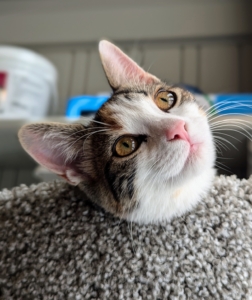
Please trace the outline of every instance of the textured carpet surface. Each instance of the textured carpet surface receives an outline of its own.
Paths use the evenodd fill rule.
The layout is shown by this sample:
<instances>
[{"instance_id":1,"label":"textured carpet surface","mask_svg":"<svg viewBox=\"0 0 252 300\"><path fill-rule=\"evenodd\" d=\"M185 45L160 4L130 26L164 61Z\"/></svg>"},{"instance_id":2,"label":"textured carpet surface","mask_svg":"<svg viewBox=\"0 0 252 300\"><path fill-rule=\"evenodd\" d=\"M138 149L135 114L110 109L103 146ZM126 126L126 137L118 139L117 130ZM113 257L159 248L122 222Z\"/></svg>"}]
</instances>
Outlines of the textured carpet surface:
<instances>
[{"instance_id":1,"label":"textured carpet surface","mask_svg":"<svg viewBox=\"0 0 252 300\"><path fill-rule=\"evenodd\" d=\"M79 193L77 189L61 182L43 183L29 187L23 185L10 191L4 189L0 194L0 299L150 299L252 299L252 179L240 181L234 177L217 177L210 193L193 211L168 223L159 225L148 225L128 224L90 206Z\"/></svg>"}]
</instances>

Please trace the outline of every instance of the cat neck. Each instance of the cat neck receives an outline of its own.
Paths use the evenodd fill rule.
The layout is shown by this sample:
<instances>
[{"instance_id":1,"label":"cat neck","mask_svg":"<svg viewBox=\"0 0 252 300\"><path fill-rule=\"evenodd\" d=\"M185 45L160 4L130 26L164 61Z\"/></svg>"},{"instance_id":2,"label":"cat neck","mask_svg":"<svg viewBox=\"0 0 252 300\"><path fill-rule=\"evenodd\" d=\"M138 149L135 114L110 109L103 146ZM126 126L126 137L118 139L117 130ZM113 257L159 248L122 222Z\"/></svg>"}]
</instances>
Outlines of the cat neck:
<instances>
[{"instance_id":1,"label":"cat neck","mask_svg":"<svg viewBox=\"0 0 252 300\"><path fill-rule=\"evenodd\" d=\"M145 185L146 188L142 188L138 193L138 200L139 206L130 214L126 217L130 221L134 220L134 221L142 223L151 223L171 220L174 216L179 216L193 208L206 194L210 187L215 174L215 169L211 168L190 180L186 181L184 184L171 186L165 185L161 185L155 186L151 180L146 180Z\"/></svg>"}]
</instances>

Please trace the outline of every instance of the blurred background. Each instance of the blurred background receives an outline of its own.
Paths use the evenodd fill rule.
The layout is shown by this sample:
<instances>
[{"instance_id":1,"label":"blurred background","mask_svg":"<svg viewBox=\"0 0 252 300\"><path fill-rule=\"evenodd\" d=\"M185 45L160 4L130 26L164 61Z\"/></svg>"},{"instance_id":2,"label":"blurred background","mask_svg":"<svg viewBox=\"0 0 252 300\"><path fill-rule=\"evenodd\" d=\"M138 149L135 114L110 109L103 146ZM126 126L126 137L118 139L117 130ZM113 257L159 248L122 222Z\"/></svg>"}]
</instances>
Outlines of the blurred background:
<instances>
[{"instance_id":1,"label":"blurred background","mask_svg":"<svg viewBox=\"0 0 252 300\"><path fill-rule=\"evenodd\" d=\"M77 117L91 112L95 108L85 107L89 96L96 96L98 101L102 101L111 93L102 69L97 49L97 42L103 38L113 41L145 69L166 81L187 85L208 104L218 100L218 95L234 96L236 100L240 97L245 101L247 110L235 112L242 122L238 124L250 134L251 123L252 87L252 1L232 0L105 0L0 0L0 189L9 188L22 183L30 184L49 177L40 170L34 175L36 165L24 152L19 145L17 138L17 132L21 125L36 119L68 122L67 116ZM220 140L224 145L218 152L218 173L235 174L239 177L248 177L252 172L252 143L243 134L224 130L221 136L229 141ZM221 119L231 124L236 116L228 117L222 114ZM31 52L14 47L28 48Z\"/></svg>"}]
</instances>

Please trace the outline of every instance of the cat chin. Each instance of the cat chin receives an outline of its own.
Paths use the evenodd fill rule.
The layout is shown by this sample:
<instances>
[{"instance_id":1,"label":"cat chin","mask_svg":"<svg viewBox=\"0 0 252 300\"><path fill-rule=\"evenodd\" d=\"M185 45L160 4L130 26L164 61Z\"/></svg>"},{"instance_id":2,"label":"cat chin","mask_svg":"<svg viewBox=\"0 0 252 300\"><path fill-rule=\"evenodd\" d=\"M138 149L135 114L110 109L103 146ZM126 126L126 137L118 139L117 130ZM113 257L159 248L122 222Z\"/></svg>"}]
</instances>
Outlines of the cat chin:
<instances>
[{"instance_id":1,"label":"cat chin","mask_svg":"<svg viewBox=\"0 0 252 300\"><path fill-rule=\"evenodd\" d=\"M146 183L146 189L141 189L138 193L138 205L132 212L125 217L127 221L146 224L147 223L157 223L166 222L187 212L197 205L198 202L202 200L207 193L212 183L215 173L215 169L211 168L202 172L197 176L193 176L190 181L189 179L173 187L169 185L165 185L157 187L153 186L150 190L151 183Z\"/></svg>"}]
</instances>

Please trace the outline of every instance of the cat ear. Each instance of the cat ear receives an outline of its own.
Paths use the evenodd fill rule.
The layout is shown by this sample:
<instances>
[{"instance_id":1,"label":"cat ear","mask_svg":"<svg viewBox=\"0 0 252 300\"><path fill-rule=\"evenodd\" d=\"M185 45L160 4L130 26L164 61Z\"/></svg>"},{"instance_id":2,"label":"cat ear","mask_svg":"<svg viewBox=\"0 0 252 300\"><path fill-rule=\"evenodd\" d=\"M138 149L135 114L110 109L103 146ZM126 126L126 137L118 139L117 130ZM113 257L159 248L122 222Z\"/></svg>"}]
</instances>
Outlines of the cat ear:
<instances>
[{"instance_id":1,"label":"cat ear","mask_svg":"<svg viewBox=\"0 0 252 300\"><path fill-rule=\"evenodd\" d=\"M103 39L99 44L99 49L100 55L104 70L106 74L108 81L114 91L121 87L130 87L140 83L147 84L151 84L155 82L160 81L156 77L146 72L139 66L130 58L117 47L111 43Z\"/></svg>"},{"instance_id":2,"label":"cat ear","mask_svg":"<svg viewBox=\"0 0 252 300\"><path fill-rule=\"evenodd\" d=\"M80 168L79 164L83 159L83 140L81 137L85 135L86 128L80 124L74 124L46 123L37 124L32 124L23 126L18 133L19 139L23 147L34 160L51 171L62 177L72 185L76 185L83 181L89 179L89 175L85 173L85 171Z\"/></svg>"}]
</instances>

